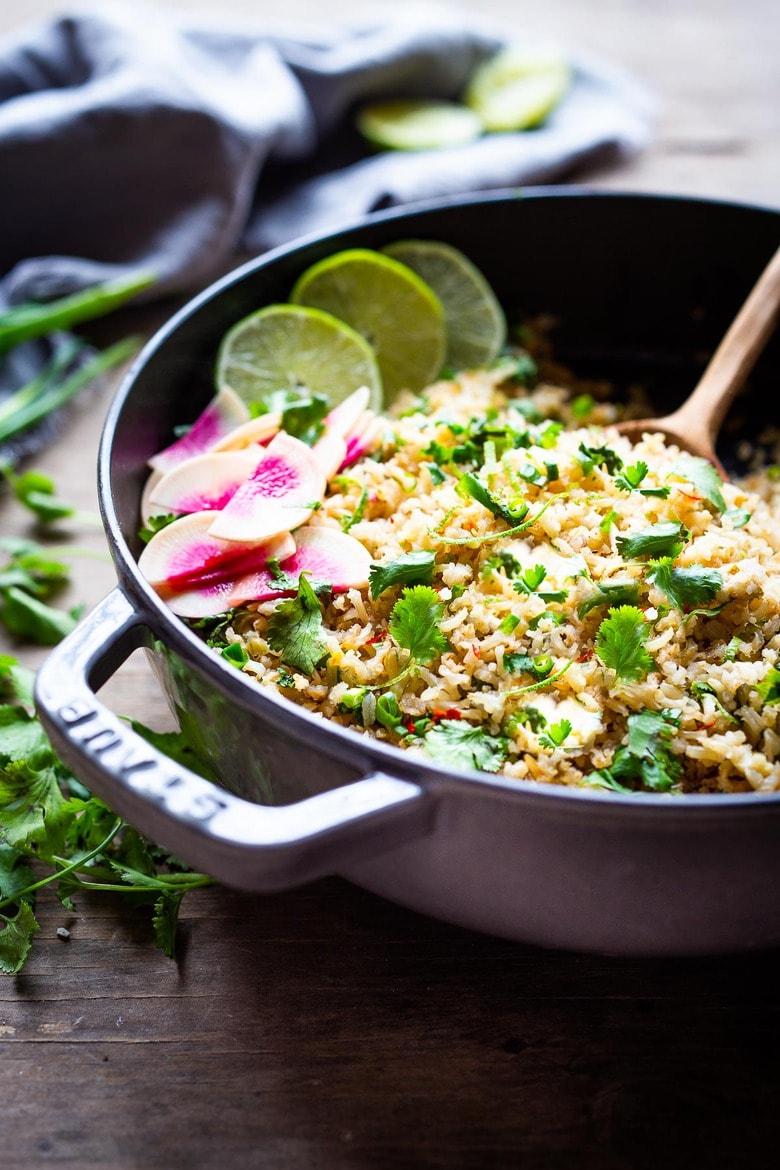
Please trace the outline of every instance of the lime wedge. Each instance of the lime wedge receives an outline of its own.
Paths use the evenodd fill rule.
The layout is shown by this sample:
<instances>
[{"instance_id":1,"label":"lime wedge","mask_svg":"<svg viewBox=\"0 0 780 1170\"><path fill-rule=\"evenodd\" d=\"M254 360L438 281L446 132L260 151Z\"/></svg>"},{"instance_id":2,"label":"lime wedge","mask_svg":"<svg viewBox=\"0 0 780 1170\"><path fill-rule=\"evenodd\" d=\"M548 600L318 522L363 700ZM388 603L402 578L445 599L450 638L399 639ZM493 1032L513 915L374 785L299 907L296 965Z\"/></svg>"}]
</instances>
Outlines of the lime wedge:
<instances>
[{"instance_id":1,"label":"lime wedge","mask_svg":"<svg viewBox=\"0 0 780 1170\"><path fill-rule=\"evenodd\" d=\"M334 406L362 386L368 386L371 396L369 404L374 411L382 408L382 382L376 359L371 348L359 333L327 312L288 304L273 304L239 320L224 337L218 353L216 375L218 388L229 387L247 403L264 401L277 390L305 388L310 392L325 395Z\"/></svg>"},{"instance_id":2,"label":"lime wedge","mask_svg":"<svg viewBox=\"0 0 780 1170\"><path fill-rule=\"evenodd\" d=\"M384 149L407 150L423 150L438 149L465 144L480 136L483 129L480 117L464 105L445 101L402 99L373 102L361 108L356 117L356 125L360 133L371 143Z\"/></svg>"},{"instance_id":3,"label":"lime wedge","mask_svg":"<svg viewBox=\"0 0 780 1170\"><path fill-rule=\"evenodd\" d=\"M324 310L349 324L364 337L376 353L387 403L391 402L403 388L418 392L436 378L443 364L446 348L443 309L435 293L409 268L388 256L366 249L354 249L340 252L317 263L303 273L294 286L291 296L293 302Z\"/></svg>"},{"instance_id":4,"label":"lime wedge","mask_svg":"<svg viewBox=\"0 0 780 1170\"><path fill-rule=\"evenodd\" d=\"M444 309L447 346L445 363L456 370L476 368L490 364L496 359L506 340L506 320L496 297L484 276L460 250L442 242L412 239L399 241L385 247L383 252L411 269L434 290Z\"/></svg>"},{"instance_id":5,"label":"lime wedge","mask_svg":"<svg viewBox=\"0 0 780 1170\"><path fill-rule=\"evenodd\" d=\"M465 103L479 115L487 131L514 131L527 129L538 125L549 115L564 95L570 83L570 71L567 63L555 49L543 50L509 46L475 70L464 96Z\"/></svg>"}]
</instances>

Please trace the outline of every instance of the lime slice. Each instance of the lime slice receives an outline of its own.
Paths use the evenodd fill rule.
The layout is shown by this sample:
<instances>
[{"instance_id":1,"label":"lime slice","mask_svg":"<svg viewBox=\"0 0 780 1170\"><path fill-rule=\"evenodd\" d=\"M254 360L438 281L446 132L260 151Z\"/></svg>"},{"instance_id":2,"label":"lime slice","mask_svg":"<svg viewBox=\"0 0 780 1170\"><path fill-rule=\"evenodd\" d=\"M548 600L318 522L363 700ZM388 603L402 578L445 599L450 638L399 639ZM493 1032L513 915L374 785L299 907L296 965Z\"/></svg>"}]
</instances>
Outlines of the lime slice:
<instances>
[{"instance_id":1,"label":"lime slice","mask_svg":"<svg viewBox=\"0 0 780 1170\"><path fill-rule=\"evenodd\" d=\"M479 115L487 131L517 131L537 126L548 116L564 95L570 83L570 72L567 62L554 50L529 49L511 45L476 69L464 95L465 103Z\"/></svg>"},{"instance_id":2,"label":"lime slice","mask_svg":"<svg viewBox=\"0 0 780 1170\"><path fill-rule=\"evenodd\" d=\"M409 267L434 290L444 309L447 346L445 362L455 370L476 368L488 365L496 359L506 340L506 320L496 297L483 275L469 259L456 248L442 242L412 239L400 241L384 247L383 252Z\"/></svg>"},{"instance_id":3,"label":"lime slice","mask_svg":"<svg viewBox=\"0 0 780 1170\"><path fill-rule=\"evenodd\" d=\"M407 150L425 150L451 147L470 142L481 135L483 127L480 117L464 105L443 101L403 99L374 102L363 107L357 114L356 123L358 130L368 141L384 149Z\"/></svg>"},{"instance_id":4,"label":"lime slice","mask_svg":"<svg viewBox=\"0 0 780 1170\"><path fill-rule=\"evenodd\" d=\"M382 406L382 381L374 353L362 336L342 321L318 309L275 303L240 320L224 337L218 354L216 375L218 388L230 387L247 403L266 400L274 391L301 388L326 396L333 405L345 399L361 386L368 386L371 396L369 406L378 411Z\"/></svg>"},{"instance_id":5,"label":"lime slice","mask_svg":"<svg viewBox=\"0 0 780 1170\"><path fill-rule=\"evenodd\" d=\"M376 354L387 404L403 389L419 391L436 378L443 364L446 348L443 308L435 294L410 268L387 256L365 248L340 252L317 263L303 273L293 288L291 301L325 310L346 322L364 336Z\"/></svg>"}]
</instances>

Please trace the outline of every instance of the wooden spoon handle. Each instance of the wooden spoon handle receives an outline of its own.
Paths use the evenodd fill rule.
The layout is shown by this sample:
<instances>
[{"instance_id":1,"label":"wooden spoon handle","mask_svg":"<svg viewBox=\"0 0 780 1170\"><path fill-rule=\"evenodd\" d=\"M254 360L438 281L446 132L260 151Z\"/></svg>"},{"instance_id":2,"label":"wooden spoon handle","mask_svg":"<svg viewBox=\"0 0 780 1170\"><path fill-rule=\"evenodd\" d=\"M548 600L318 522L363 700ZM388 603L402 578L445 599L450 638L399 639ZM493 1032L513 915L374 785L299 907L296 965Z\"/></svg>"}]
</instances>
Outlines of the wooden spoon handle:
<instances>
[{"instance_id":1,"label":"wooden spoon handle","mask_svg":"<svg viewBox=\"0 0 780 1170\"><path fill-rule=\"evenodd\" d=\"M710 440L714 441L729 407L763 349L773 331L780 308L780 247L766 267L721 341L692 394L674 416L677 421L687 419L697 432L705 429Z\"/></svg>"}]
</instances>

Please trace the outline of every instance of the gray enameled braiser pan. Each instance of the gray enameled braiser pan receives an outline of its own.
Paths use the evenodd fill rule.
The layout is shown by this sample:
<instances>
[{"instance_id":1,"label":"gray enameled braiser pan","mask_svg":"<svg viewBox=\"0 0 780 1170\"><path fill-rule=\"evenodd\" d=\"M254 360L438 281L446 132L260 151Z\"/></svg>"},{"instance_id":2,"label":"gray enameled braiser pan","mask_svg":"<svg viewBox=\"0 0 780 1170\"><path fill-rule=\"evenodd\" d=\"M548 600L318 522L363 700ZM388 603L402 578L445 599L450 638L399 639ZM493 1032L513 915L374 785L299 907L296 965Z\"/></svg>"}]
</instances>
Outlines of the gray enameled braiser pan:
<instances>
[{"instance_id":1,"label":"gray enameled braiser pan","mask_svg":"<svg viewBox=\"0 0 780 1170\"><path fill-rule=\"evenodd\" d=\"M153 338L128 373L109 411L99 457L99 487L104 523L120 581L114 592L47 658L36 683L39 712L58 752L80 777L118 812L197 868L246 890L271 891L334 872L404 905L461 925L544 945L636 955L716 952L780 942L780 795L628 796L544 786L444 768L318 718L254 684L214 653L168 611L137 571L139 504L148 457L169 442L173 426L193 419L213 394L213 365L219 341L230 325L254 308L286 299L297 276L312 262L347 246L377 247L408 236L444 240L459 247L484 271L512 319L543 311L556 316L555 350L581 374L610 378L618 388L641 380L662 411L692 388L711 351L780 240L780 213L706 201L557 189L511 192L378 215L342 231L278 250L242 267L195 298ZM161 756L102 705L94 692L138 645L148 648L170 703L225 787L212 785ZM750 434L779 415L780 355L774 341L755 368L751 393L734 407Z\"/></svg>"}]
</instances>

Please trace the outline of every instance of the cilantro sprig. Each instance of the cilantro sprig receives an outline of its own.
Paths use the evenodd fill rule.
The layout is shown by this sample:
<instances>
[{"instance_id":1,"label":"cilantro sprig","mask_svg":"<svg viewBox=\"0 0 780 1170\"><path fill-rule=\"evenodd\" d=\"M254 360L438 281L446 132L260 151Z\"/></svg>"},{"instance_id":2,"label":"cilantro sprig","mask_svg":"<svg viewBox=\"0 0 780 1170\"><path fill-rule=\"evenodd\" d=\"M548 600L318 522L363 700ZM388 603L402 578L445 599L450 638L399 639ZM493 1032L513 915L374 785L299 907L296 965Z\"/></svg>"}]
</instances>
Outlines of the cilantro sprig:
<instances>
[{"instance_id":1,"label":"cilantro sprig","mask_svg":"<svg viewBox=\"0 0 780 1170\"><path fill-rule=\"evenodd\" d=\"M600 625L596 639L595 651L603 665L615 671L618 680L629 682L642 680L654 667L654 662L645 645L650 633L650 627L641 611L636 606L624 605L613 609Z\"/></svg>"},{"instance_id":2,"label":"cilantro sprig","mask_svg":"<svg viewBox=\"0 0 780 1170\"><path fill-rule=\"evenodd\" d=\"M447 765L492 773L499 771L507 757L508 741L507 737L492 735L479 726L474 726L462 720L443 720L425 733L424 740L425 749L432 758Z\"/></svg>"},{"instance_id":3,"label":"cilantro sprig","mask_svg":"<svg viewBox=\"0 0 780 1170\"><path fill-rule=\"evenodd\" d=\"M689 566L675 566L671 558L667 557L651 561L646 574L647 580L656 586L676 608L685 611L703 606L714 599L724 584L722 575L716 570L697 565Z\"/></svg>"},{"instance_id":4,"label":"cilantro sprig","mask_svg":"<svg viewBox=\"0 0 780 1170\"><path fill-rule=\"evenodd\" d=\"M668 711L659 712L647 710L629 715L627 722L627 741L617 748L611 765L601 770L592 772L582 780L587 786L608 788L623 793L629 793L642 788L657 792L669 792L678 784L683 770L683 762L674 749L672 741L677 722L676 716Z\"/></svg>"},{"instance_id":5,"label":"cilantro sprig","mask_svg":"<svg viewBox=\"0 0 780 1170\"><path fill-rule=\"evenodd\" d=\"M310 676L326 655L328 647L323 630L322 608L319 598L306 573L302 573L299 580L297 596L279 603L269 618L267 640L271 649L280 654L283 663Z\"/></svg>"},{"instance_id":6,"label":"cilantro sprig","mask_svg":"<svg viewBox=\"0 0 780 1170\"><path fill-rule=\"evenodd\" d=\"M431 585L436 553L426 550L413 550L385 563L372 563L369 573L369 585L371 600L375 600L388 589L400 584L408 585L415 584Z\"/></svg>"},{"instance_id":7,"label":"cilantro sprig","mask_svg":"<svg viewBox=\"0 0 780 1170\"><path fill-rule=\"evenodd\" d=\"M677 556L690 536L689 532L681 522L668 521L649 525L630 534L616 536L616 542L619 552L628 559L654 558L669 557L673 558Z\"/></svg>"}]
</instances>

